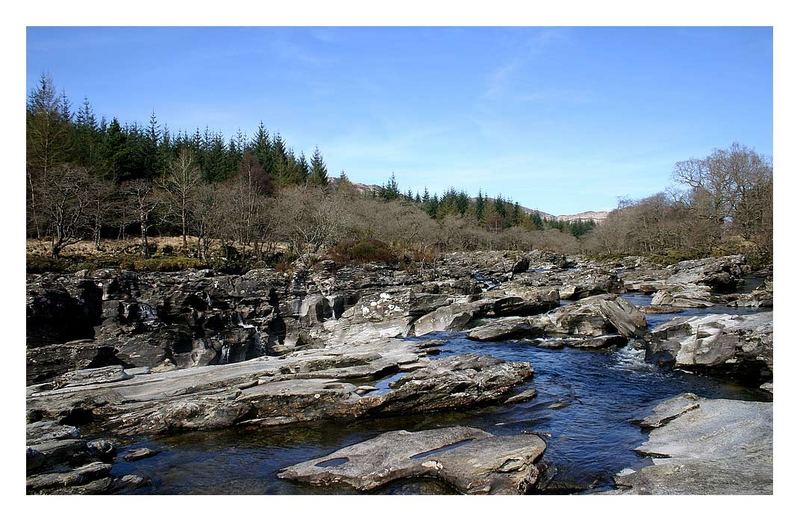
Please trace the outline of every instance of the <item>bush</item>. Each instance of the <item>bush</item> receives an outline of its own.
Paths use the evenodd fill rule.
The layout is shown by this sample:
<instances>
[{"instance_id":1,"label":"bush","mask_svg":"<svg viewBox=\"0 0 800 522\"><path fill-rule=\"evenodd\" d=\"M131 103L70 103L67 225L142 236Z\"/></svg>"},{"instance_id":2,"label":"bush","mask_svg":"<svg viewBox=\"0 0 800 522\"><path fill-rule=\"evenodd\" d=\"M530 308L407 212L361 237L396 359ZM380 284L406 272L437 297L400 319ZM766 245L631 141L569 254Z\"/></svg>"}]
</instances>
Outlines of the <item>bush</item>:
<instances>
[{"instance_id":1,"label":"bush","mask_svg":"<svg viewBox=\"0 0 800 522\"><path fill-rule=\"evenodd\" d=\"M56 272L62 272L67 271L72 263L66 258L56 259L51 257L38 255L28 255L26 258L26 272L31 273Z\"/></svg>"},{"instance_id":2,"label":"bush","mask_svg":"<svg viewBox=\"0 0 800 522\"><path fill-rule=\"evenodd\" d=\"M379 240L371 239L365 240L352 240L341 242L331 248L328 254L334 261L340 264L344 264L352 262L361 263L377 262L381 263L394 263L398 260L396 254L389 245Z\"/></svg>"},{"instance_id":3,"label":"bush","mask_svg":"<svg viewBox=\"0 0 800 522\"><path fill-rule=\"evenodd\" d=\"M206 268L206 264L200 260L187 257L174 257L170 258L141 258L133 260L131 264L133 270L140 271L152 271L165 272L178 271L190 269Z\"/></svg>"}]
</instances>

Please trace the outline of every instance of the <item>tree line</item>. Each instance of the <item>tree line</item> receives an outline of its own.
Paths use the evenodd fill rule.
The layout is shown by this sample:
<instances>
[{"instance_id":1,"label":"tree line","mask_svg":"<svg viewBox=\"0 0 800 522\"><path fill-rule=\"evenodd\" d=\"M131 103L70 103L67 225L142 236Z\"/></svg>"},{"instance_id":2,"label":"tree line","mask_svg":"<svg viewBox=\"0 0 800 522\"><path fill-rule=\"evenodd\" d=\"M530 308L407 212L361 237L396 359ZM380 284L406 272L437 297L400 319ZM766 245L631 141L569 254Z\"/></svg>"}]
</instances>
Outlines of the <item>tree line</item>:
<instances>
[{"instance_id":1,"label":"tree line","mask_svg":"<svg viewBox=\"0 0 800 522\"><path fill-rule=\"evenodd\" d=\"M184 251L206 260L215 242L225 248L236 244L258 255L273 252L278 243L288 244L292 253L316 250L347 237L375 238L437 249L477 247L498 248L511 244L534 244L545 236L549 242L569 242L591 229L591 225L558 222L522 211L519 204L500 196L488 199L481 191L475 199L453 188L440 195L401 193L393 173L386 185L367 192L357 190L344 173L331 179L321 153L317 147L308 160L302 152L296 154L278 133L271 134L261 122L251 139L240 131L226 141L222 134L208 129L172 132L152 114L146 126L96 116L88 99L75 111L66 93L58 93L52 80L44 74L28 98L26 115L28 237L50 240L52 257L58 257L66 246L90 237L99 251L103 239L138 237L142 256L150 255L153 234L180 234ZM542 237L509 238L548 230ZM392 230L386 230L386 217L392 215Z\"/></svg>"},{"instance_id":2,"label":"tree line","mask_svg":"<svg viewBox=\"0 0 800 522\"><path fill-rule=\"evenodd\" d=\"M742 251L769 261L772 255L772 166L769 159L739 144L713 152L708 157L680 162L674 168L674 188L638 201L623 200L601 225L591 221L561 221L530 211L500 194L491 198L481 190L475 197L453 187L440 194L402 192L394 174L381 186L370 188L351 183L344 172L330 177L322 154L316 147L310 158L294 152L278 133L271 134L261 123L250 138L240 131L226 141L222 134L208 129L172 132L152 114L147 126L97 118L87 99L75 111L65 93L58 93L51 79L44 75L27 99L27 237L49 241L51 255L58 258L67 245L90 238L99 251L105 239L137 238L141 256L152 255L154 235L180 235L183 254L207 260L214 249L224 254L234 247L260 259L276 252L280 245L296 255L355 240L380 240L399 248L430 252L472 249L539 249L607 255L653 255L688 257Z\"/></svg>"}]
</instances>

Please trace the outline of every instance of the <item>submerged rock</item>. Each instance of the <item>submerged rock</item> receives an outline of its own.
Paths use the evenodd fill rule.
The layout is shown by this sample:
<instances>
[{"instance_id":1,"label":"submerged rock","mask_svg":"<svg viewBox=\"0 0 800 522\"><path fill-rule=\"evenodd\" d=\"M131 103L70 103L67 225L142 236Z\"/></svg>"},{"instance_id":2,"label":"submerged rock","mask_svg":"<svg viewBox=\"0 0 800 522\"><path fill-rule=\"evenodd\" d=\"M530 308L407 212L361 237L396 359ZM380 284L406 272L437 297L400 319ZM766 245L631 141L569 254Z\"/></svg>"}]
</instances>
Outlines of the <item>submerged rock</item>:
<instances>
[{"instance_id":1,"label":"submerged rock","mask_svg":"<svg viewBox=\"0 0 800 522\"><path fill-rule=\"evenodd\" d=\"M546 445L538 435L494 436L481 430L465 427L451 427L417 432L399 431L388 432L367 441L344 448L326 456L291 466L281 471L279 478L305 482L319 486L345 484L361 491L373 490L398 479L433 478L443 481L461 493L474 494L521 494L533 488L540 474L536 462L545 450Z\"/></svg>"},{"instance_id":2,"label":"submerged rock","mask_svg":"<svg viewBox=\"0 0 800 522\"><path fill-rule=\"evenodd\" d=\"M627 338L621 335L612 335L614 334L594 337L567 337L539 338L532 341L535 345L547 348L552 348L556 349L569 346L575 348L593 350L600 350L615 347L625 346L628 342Z\"/></svg>"}]
</instances>

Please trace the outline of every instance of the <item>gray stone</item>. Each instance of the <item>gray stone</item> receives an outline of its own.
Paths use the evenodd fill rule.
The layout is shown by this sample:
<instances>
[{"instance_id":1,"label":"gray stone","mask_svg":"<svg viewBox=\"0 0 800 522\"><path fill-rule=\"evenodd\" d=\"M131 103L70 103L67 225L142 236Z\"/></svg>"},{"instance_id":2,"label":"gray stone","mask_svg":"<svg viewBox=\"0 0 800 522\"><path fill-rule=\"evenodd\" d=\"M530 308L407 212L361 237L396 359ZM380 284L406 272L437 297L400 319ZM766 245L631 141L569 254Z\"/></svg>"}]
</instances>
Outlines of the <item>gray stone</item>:
<instances>
[{"instance_id":1,"label":"gray stone","mask_svg":"<svg viewBox=\"0 0 800 522\"><path fill-rule=\"evenodd\" d=\"M301 463L285 469L279 474L280 478L311 483L318 486L345 484L362 491L372 490L399 479L428 477L443 481L462 493L473 494L523 494L534 486L540 472L535 463L545 451L545 442L536 435L496 436L474 428L454 427L415 432L399 431L389 432L355 445L347 447L321 458Z\"/></svg>"},{"instance_id":2,"label":"gray stone","mask_svg":"<svg viewBox=\"0 0 800 522\"><path fill-rule=\"evenodd\" d=\"M646 359L664 366L697 370L735 377L744 380L761 383L771 380L773 360L773 324L772 311L741 316L722 314L676 318L655 328L647 345Z\"/></svg>"},{"instance_id":3,"label":"gray stone","mask_svg":"<svg viewBox=\"0 0 800 522\"><path fill-rule=\"evenodd\" d=\"M542 326L531 324L531 319L522 317L518 318L504 318L490 321L483 325L473 328L467 333L467 337L472 340L483 341L495 341L512 338L529 337L543 334L544 330Z\"/></svg>"},{"instance_id":4,"label":"gray stone","mask_svg":"<svg viewBox=\"0 0 800 522\"><path fill-rule=\"evenodd\" d=\"M144 447L130 450L123 455L123 459L127 461L135 461L154 456L161 452L148 448Z\"/></svg>"},{"instance_id":5,"label":"gray stone","mask_svg":"<svg viewBox=\"0 0 800 522\"><path fill-rule=\"evenodd\" d=\"M660 404L649 418L649 424L657 426L650 432L648 441L636 448L637 452L652 457L654 464L635 472L617 476L615 480L625 493L642 494L771 494L773 481L772 465L773 459L773 419L771 403L697 398L691 395L683 395Z\"/></svg>"},{"instance_id":6,"label":"gray stone","mask_svg":"<svg viewBox=\"0 0 800 522\"><path fill-rule=\"evenodd\" d=\"M682 285L672 285L657 291L653 296L651 303L654 306L667 306L677 308L705 308L715 305L715 299L711 294L711 288L705 285L687 284Z\"/></svg>"},{"instance_id":7,"label":"gray stone","mask_svg":"<svg viewBox=\"0 0 800 522\"><path fill-rule=\"evenodd\" d=\"M61 489L69 487L82 486L93 482L97 480L106 478L110 475L112 466L109 464L97 462L93 462L66 472L41 474L28 477L26 481L26 489L28 493L32 493L47 492L48 490ZM110 485L110 481L106 482L104 480L101 490Z\"/></svg>"}]
</instances>

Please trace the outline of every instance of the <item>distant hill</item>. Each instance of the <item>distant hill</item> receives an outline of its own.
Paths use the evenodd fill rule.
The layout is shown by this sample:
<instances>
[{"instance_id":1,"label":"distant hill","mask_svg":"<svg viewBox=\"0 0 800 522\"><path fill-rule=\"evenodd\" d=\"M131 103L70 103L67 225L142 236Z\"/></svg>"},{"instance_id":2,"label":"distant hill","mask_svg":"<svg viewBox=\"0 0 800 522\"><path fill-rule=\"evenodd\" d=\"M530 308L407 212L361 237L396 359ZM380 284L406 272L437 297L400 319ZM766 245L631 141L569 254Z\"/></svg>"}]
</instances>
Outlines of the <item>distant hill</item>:
<instances>
[{"instance_id":1,"label":"distant hill","mask_svg":"<svg viewBox=\"0 0 800 522\"><path fill-rule=\"evenodd\" d=\"M519 208L528 214L532 214L538 212L542 218L550 219L554 219L562 221L577 221L581 220L586 221L590 220L599 223L605 220L610 211L586 211L574 214L555 215L541 210L520 206ZM350 181L359 193L364 193L376 191L383 187L378 185L358 183ZM493 201L493 198L487 198L487 200Z\"/></svg>"},{"instance_id":2,"label":"distant hill","mask_svg":"<svg viewBox=\"0 0 800 522\"><path fill-rule=\"evenodd\" d=\"M520 208L526 213L531 214L538 212L542 218L550 219L554 219L562 221L588 221L590 220L599 223L605 220L610 211L586 211L574 214L555 215L539 210L521 206Z\"/></svg>"}]
</instances>

